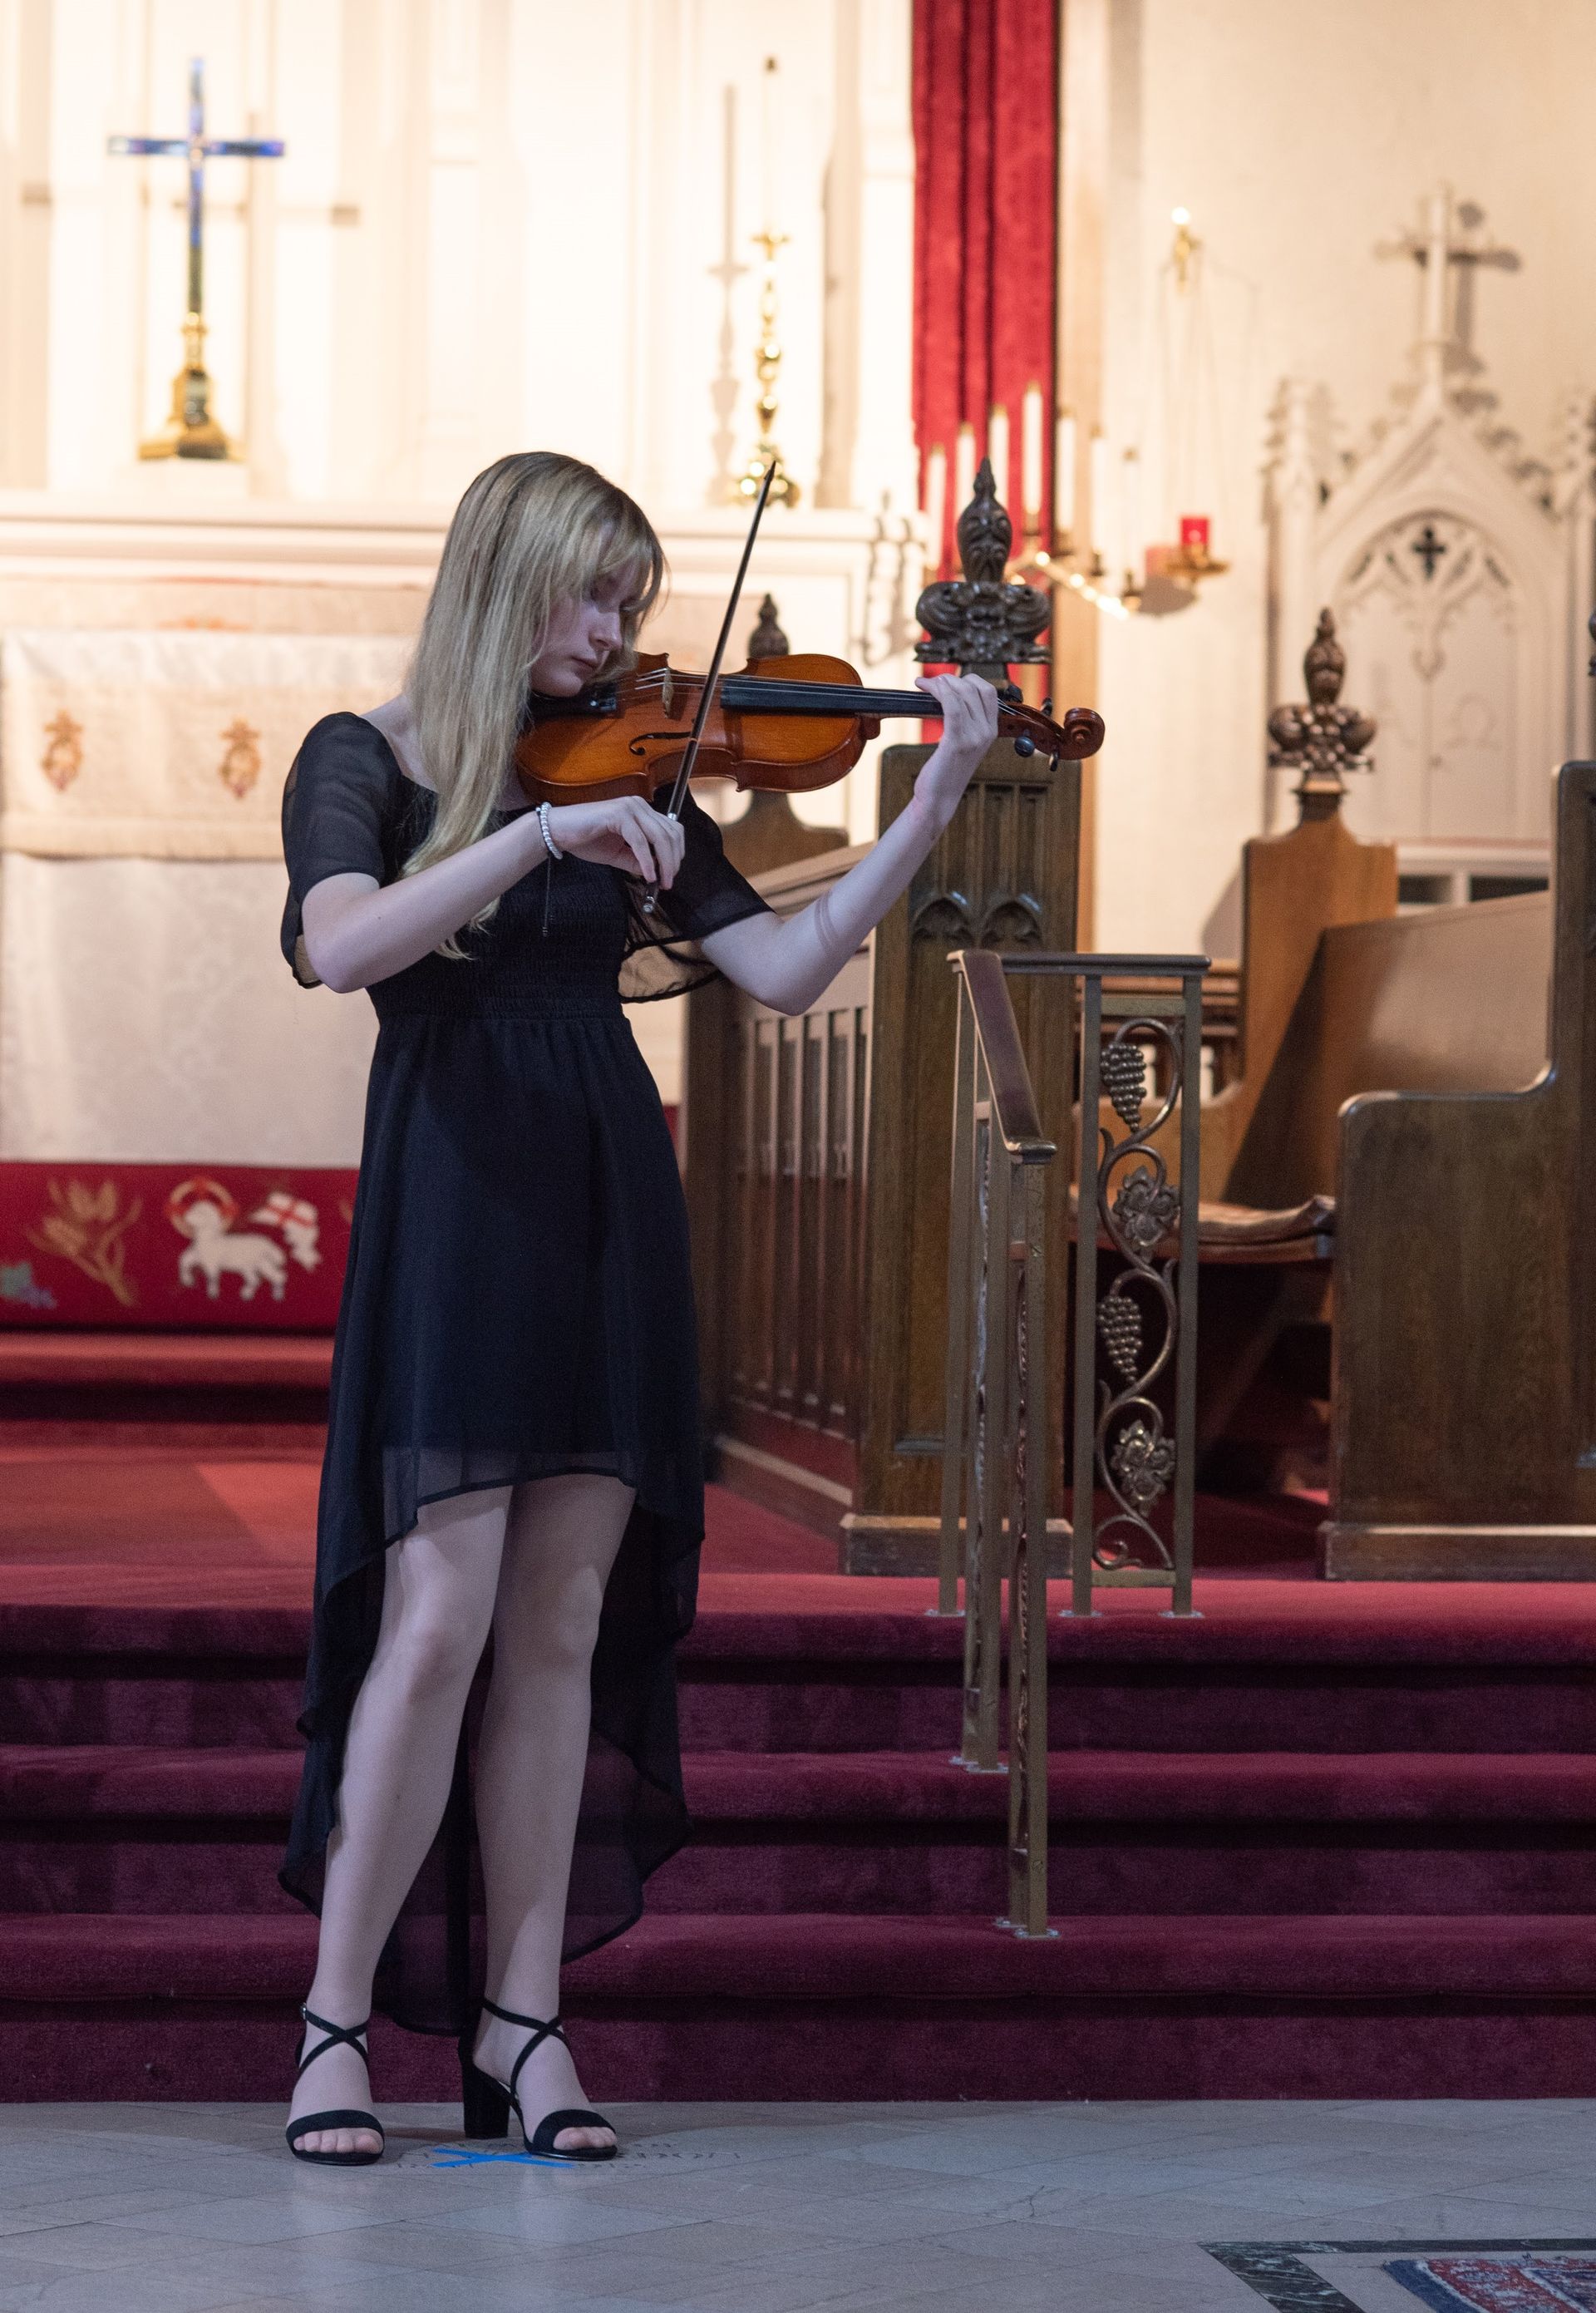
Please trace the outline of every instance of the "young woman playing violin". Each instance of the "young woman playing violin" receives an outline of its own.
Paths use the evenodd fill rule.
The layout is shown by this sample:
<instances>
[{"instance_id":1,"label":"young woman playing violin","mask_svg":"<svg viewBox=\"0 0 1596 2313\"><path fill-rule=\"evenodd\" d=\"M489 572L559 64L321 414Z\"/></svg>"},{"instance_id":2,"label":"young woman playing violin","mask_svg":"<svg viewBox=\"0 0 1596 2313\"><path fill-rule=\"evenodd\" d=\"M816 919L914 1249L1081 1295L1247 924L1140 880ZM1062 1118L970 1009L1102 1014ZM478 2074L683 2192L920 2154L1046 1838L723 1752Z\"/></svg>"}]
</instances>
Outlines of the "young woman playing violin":
<instances>
[{"instance_id":1,"label":"young woman playing violin","mask_svg":"<svg viewBox=\"0 0 1596 2313\"><path fill-rule=\"evenodd\" d=\"M287 2141L299 2159L350 2165L380 2159L384 2133L370 2109L364 2035L373 2003L407 2026L460 2035L469 2133L503 2134L513 2107L530 2150L573 2161L612 2159L615 2133L588 2109L557 2018L560 1966L636 1919L644 1878L686 1838L671 1658L690 1621L704 1495L684 1201L665 1119L620 1007L647 971L683 982L698 955L767 1006L795 1015L811 1004L911 881L998 728L997 694L978 677L925 679L943 728L905 811L820 901L781 921L725 859L715 824L688 796L677 821L640 796L531 809L512 768L531 699L566 700L626 667L663 575L661 544L634 501L583 463L547 453L501 459L468 488L452 523L404 695L367 715L333 714L308 734L287 782L283 827L290 884L283 948L303 983L370 994L380 1020L333 1378L320 1511L314 1627L303 1725L309 1746L282 1879L321 1917ZM478 1726L465 1727L475 1674L490 1641L493 1670Z\"/></svg>"}]
</instances>

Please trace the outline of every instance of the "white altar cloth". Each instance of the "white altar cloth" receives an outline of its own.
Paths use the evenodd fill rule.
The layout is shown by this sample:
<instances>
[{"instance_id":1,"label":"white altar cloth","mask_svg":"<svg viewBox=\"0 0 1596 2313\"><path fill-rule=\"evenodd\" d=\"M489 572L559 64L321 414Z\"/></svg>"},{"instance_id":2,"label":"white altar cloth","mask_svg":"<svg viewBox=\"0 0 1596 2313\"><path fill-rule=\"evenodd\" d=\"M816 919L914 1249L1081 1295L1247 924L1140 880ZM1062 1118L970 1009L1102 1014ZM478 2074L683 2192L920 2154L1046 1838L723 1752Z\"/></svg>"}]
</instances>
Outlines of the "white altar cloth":
<instances>
[{"instance_id":1,"label":"white altar cloth","mask_svg":"<svg viewBox=\"0 0 1596 2313\"><path fill-rule=\"evenodd\" d=\"M305 731L327 712L373 707L399 690L412 646L406 636L13 628L0 637L0 850L57 857L258 861L280 860L279 809L284 779Z\"/></svg>"},{"instance_id":2,"label":"white altar cloth","mask_svg":"<svg viewBox=\"0 0 1596 2313\"><path fill-rule=\"evenodd\" d=\"M280 864L118 859L55 861L12 854L0 860L0 1159L354 1165L358 1159L365 1083L376 1022L369 998L299 987L277 946L286 879Z\"/></svg>"}]
</instances>

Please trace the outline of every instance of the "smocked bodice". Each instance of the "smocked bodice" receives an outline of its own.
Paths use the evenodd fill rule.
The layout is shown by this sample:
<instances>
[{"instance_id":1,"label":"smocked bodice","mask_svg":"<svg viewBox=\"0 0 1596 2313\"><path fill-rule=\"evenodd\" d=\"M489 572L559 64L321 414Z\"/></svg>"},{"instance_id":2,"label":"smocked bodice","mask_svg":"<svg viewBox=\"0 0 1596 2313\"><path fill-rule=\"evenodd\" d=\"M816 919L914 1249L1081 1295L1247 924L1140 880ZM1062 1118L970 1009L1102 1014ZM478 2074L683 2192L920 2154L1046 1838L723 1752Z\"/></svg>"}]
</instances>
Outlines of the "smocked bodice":
<instances>
[{"instance_id":1,"label":"smocked bodice","mask_svg":"<svg viewBox=\"0 0 1596 2313\"><path fill-rule=\"evenodd\" d=\"M433 954L373 987L370 993L380 1019L427 1016L452 1018L470 1016L579 1017L619 1016L618 979L627 944L628 908L615 872L568 856L535 869L504 893L490 923L462 937L463 962Z\"/></svg>"}]
</instances>

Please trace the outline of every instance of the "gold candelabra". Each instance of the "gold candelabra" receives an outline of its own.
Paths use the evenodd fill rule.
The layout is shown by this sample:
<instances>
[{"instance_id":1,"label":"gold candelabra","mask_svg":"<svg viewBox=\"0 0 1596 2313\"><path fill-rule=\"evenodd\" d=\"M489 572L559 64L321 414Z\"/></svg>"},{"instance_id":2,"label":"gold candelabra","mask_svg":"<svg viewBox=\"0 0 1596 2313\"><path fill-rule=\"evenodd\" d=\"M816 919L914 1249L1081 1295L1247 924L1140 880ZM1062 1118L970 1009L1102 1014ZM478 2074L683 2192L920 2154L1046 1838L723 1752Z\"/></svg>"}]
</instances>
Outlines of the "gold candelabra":
<instances>
[{"instance_id":1,"label":"gold candelabra","mask_svg":"<svg viewBox=\"0 0 1596 2313\"><path fill-rule=\"evenodd\" d=\"M750 501L757 497L767 469L776 469L769 493L770 501L796 506L800 495L799 487L787 472L775 437L782 348L777 333L776 254L789 238L768 225L751 237L764 253L759 306L759 329L755 366L760 391L755 405L759 438L733 492L736 498Z\"/></svg>"}]
</instances>

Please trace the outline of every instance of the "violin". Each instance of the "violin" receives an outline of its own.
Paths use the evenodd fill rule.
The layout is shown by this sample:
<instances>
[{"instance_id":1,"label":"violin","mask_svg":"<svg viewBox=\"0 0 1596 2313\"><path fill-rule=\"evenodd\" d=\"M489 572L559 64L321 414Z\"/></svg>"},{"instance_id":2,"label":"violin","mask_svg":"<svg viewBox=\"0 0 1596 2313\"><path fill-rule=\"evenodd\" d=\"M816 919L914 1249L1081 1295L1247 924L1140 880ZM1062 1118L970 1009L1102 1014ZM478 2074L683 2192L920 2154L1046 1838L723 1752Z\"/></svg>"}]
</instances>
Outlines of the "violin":
<instances>
[{"instance_id":1,"label":"violin","mask_svg":"<svg viewBox=\"0 0 1596 2313\"><path fill-rule=\"evenodd\" d=\"M685 761L691 775L733 778L738 787L801 793L834 783L853 768L885 718L940 718L941 704L925 690L865 688L857 671L838 657L800 654L760 660L731 675L686 673L671 667L665 655L643 655L627 673L566 699L537 697L513 753L517 775L531 803L556 805L633 795L650 799L660 787L677 784ZM1104 722L1093 709L1070 708L1060 721L1024 703L1015 685L999 686L998 733L1013 737L1017 753L1078 761L1096 753L1104 742Z\"/></svg>"}]
</instances>

